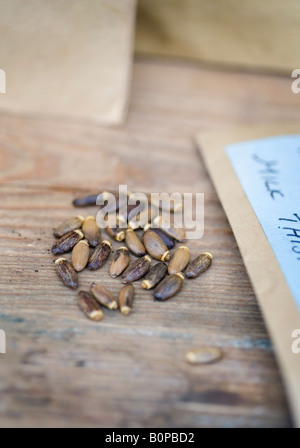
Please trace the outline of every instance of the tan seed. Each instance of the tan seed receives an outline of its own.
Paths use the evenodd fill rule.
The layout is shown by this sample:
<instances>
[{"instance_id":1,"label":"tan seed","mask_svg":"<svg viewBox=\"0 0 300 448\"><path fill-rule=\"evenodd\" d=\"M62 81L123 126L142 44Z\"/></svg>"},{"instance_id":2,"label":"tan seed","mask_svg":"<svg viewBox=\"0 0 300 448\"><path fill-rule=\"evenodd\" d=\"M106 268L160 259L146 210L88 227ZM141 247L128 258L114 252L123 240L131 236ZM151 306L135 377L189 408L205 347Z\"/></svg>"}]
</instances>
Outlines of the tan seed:
<instances>
[{"instance_id":1,"label":"tan seed","mask_svg":"<svg viewBox=\"0 0 300 448\"><path fill-rule=\"evenodd\" d=\"M81 309L85 315L89 318L94 321L100 321L104 318L104 314L99 303L90 293L83 291L82 290L79 294L78 299L78 304Z\"/></svg>"},{"instance_id":2,"label":"tan seed","mask_svg":"<svg viewBox=\"0 0 300 448\"><path fill-rule=\"evenodd\" d=\"M125 235L126 225L124 229L123 220L123 218L122 220L119 216L118 218L116 227L111 227L107 225L106 227L106 231L111 238L119 242L124 240L125 239ZM120 223L122 222L122 227L119 226L121 225Z\"/></svg>"},{"instance_id":3,"label":"tan seed","mask_svg":"<svg viewBox=\"0 0 300 448\"><path fill-rule=\"evenodd\" d=\"M90 252L89 245L87 240L80 240L73 249L72 254L72 264L74 268L77 272L80 272L84 270L87 265L89 258Z\"/></svg>"},{"instance_id":4,"label":"tan seed","mask_svg":"<svg viewBox=\"0 0 300 448\"><path fill-rule=\"evenodd\" d=\"M168 267L168 272L171 276L171 274L175 274L179 272L183 272L187 265L188 265L190 258L190 249L185 246L180 246L173 254Z\"/></svg>"},{"instance_id":5,"label":"tan seed","mask_svg":"<svg viewBox=\"0 0 300 448\"><path fill-rule=\"evenodd\" d=\"M62 254L68 252L73 249L73 248L79 241L83 239L84 235L83 234L80 230L76 230L68 233L63 236L53 245L52 249L52 253L56 255L58 254Z\"/></svg>"},{"instance_id":6,"label":"tan seed","mask_svg":"<svg viewBox=\"0 0 300 448\"><path fill-rule=\"evenodd\" d=\"M213 258L212 254L209 252L205 252L194 259L189 265L187 269L185 274L187 279L194 279L207 270L210 266L212 262Z\"/></svg>"},{"instance_id":7,"label":"tan seed","mask_svg":"<svg viewBox=\"0 0 300 448\"><path fill-rule=\"evenodd\" d=\"M132 309L134 299L134 295L135 291L133 285L129 284L129 285L124 286L121 290L119 294L119 307L122 314L126 316L130 314Z\"/></svg>"},{"instance_id":8,"label":"tan seed","mask_svg":"<svg viewBox=\"0 0 300 448\"><path fill-rule=\"evenodd\" d=\"M126 232L125 241L129 250L135 255L141 257L145 255L146 253L146 249L143 243L139 237L136 232L129 228Z\"/></svg>"},{"instance_id":9,"label":"tan seed","mask_svg":"<svg viewBox=\"0 0 300 448\"><path fill-rule=\"evenodd\" d=\"M185 358L187 362L194 365L201 364L210 364L218 361L222 359L223 355L221 350L218 348L205 347L207 348L202 348L194 350L187 352Z\"/></svg>"},{"instance_id":10,"label":"tan seed","mask_svg":"<svg viewBox=\"0 0 300 448\"><path fill-rule=\"evenodd\" d=\"M100 268L104 265L108 258L111 252L111 243L108 241L104 240L103 242L96 247L94 251L89 260L88 267L88 269L92 270L96 270Z\"/></svg>"},{"instance_id":11,"label":"tan seed","mask_svg":"<svg viewBox=\"0 0 300 448\"><path fill-rule=\"evenodd\" d=\"M110 309L111 310L115 310L119 307L113 296L106 288L98 284L94 283L91 286L91 291L93 295L100 304Z\"/></svg>"},{"instance_id":12,"label":"tan seed","mask_svg":"<svg viewBox=\"0 0 300 448\"><path fill-rule=\"evenodd\" d=\"M77 216L77 217L72 218L65 221L55 229L54 234L56 237L60 238L66 234L72 231L80 229L84 220L85 219L81 216Z\"/></svg>"},{"instance_id":13,"label":"tan seed","mask_svg":"<svg viewBox=\"0 0 300 448\"><path fill-rule=\"evenodd\" d=\"M72 266L67 260L63 258L58 258L55 262L56 271L63 282L66 286L72 289L76 289L78 286L78 277L76 272Z\"/></svg>"},{"instance_id":14,"label":"tan seed","mask_svg":"<svg viewBox=\"0 0 300 448\"><path fill-rule=\"evenodd\" d=\"M159 284L155 290L154 295L155 299L159 301L164 301L169 299L179 292L183 286L184 278L183 274L180 273L176 273L171 275L167 277Z\"/></svg>"},{"instance_id":15,"label":"tan seed","mask_svg":"<svg viewBox=\"0 0 300 448\"><path fill-rule=\"evenodd\" d=\"M145 289L151 289L157 286L160 281L166 276L167 272L168 269L166 264L161 262L159 262L151 268L147 274L146 274L145 278L142 283L142 288Z\"/></svg>"},{"instance_id":16,"label":"tan seed","mask_svg":"<svg viewBox=\"0 0 300 448\"><path fill-rule=\"evenodd\" d=\"M90 246L95 247L99 244L101 243L101 231L97 224L96 219L96 218L92 216L88 216L84 221L82 225L82 230L86 239L87 239L90 245Z\"/></svg>"},{"instance_id":17,"label":"tan seed","mask_svg":"<svg viewBox=\"0 0 300 448\"><path fill-rule=\"evenodd\" d=\"M128 266L130 261L130 258L128 250L126 247L120 247L116 252L114 255L110 268L110 273L111 277L115 278L121 275L125 270Z\"/></svg>"},{"instance_id":18,"label":"tan seed","mask_svg":"<svg viewBox=\"0 0 300 448\"><path fill-rule=\"evenodd\" d=\"M145 276L148 271L149 271L151 263L151 258L147 255L137 260L130 265L129 266L124 273L122 277L122 282L125 283L130 283L136 281Z\"/></svg>"},{"instance_id":19,"label":"tan seed","mask_svg":"<svg viewBox=\"0 0 300 448\"><path fill-rule=\"evenodd\" d=\"M186 239L186 233L184 229L180 228L176 228L168 223L164 222L161 216L157 216L152 223L156 226L160 228L168 235L176 240L180 242L184 242Z\"/></svg>"},{"instance_id":20,"label":"tan seed","mask_svg":"<svg viewBox=\"0 0 300 448\"><path fill-rule=\"evenodd\" d=\"M146 230L143 236L143 242L147 251L154 259L162 261L168 261L170 257L170 254L168 249L166 245L159 235L158 235L153 231L149 229L150 230Z\"/></svg>"}]
</instances>

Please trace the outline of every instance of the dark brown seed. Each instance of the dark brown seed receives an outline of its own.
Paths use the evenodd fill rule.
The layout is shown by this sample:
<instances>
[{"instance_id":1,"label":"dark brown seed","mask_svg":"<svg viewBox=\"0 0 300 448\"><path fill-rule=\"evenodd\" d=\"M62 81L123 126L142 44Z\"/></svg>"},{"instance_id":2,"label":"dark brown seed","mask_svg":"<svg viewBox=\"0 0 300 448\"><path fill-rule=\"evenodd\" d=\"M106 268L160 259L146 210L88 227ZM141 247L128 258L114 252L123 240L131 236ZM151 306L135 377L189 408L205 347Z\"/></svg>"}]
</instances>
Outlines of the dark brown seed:
<instances>
[{"instance_id":1,"label":"dark brown seed","mask_svg":"<svg viewBox=\"0 0 300 448\"><path fill-rule=\"evenodd\" d=\"M78 304L81 309L87 317L94 321L100 321L104 318L104 314L99 303L90 293L83 291L81 291L78 296Z\"/></svg>"},{"instance_id":2,"label":"dark brown seed","mask_svg":"<svg viewBox=\"0 0 300 448\"><path fill-rule=\"evenodd\" d=\"M119 294L119 307L122 314L126 316L129 315L132 309L134 297L134 293L135 293L133 285L129 284L129 285L124 286L121 290Z\"/></svg>"},{"instance_id":3,"label":"dark brown seed","mask_svg":"<svg viewBox=\"0 0 300 448\"><path fill-rule=\"evenodd\" d=\"M113 296L106 288L98 284L93 283L91 286L91 291L93 295L100 304L110 309L111 310L115 310L119 307Z\"/></svg>"},{"instance_id":4,"label":"dark brown seed","mask_svg":"<svg viewBox=\"0 0 300 448\"><path fill-rule=\"evenodd\" d=\"M84 221L82 225L82 230L86 239L87 239L90 245L90 246L95 247L99 244L101 243L101 231L97 224L96 219L94 216L89 216L84 219Z\"/></svg>"},{"instance_id":5,"label":"dark brown seed","mask_svg":"<svg viewBox=\"0 0 300 448\"><path fill-rule=\"evenodd\" d=\"M72 289L76 289L78 286L78 277L76 272L72 266L67 260L63 258L60 258L55 261L56 270L58 274L62 280L65 285Z\"/></svg>"},{"instance_id":6,"label":"dark brown seed","mask_svg":"<svg viewBox=\"0 0 300 448\"><path fill-rule=\"evenodd\" d=\"M208 269L212 262L213 258L212 254L208 252L205 252L194 259L189 265L187 269L185 274L187 279L193 279L197 278L197 277Z\"/></svg>"},{"instance_id":7,"label":"dark brown seed","mask_svg":"<svg viewBox=\"0 0 300 448\"><path fill-rule=\"evenodd\" d=\"M210 364L219 361L222 357L223 356L222 352L219 348L207 347L203 348L194 350L187 352L185 358L187 362L194 365L201 364Z\"/></svg>"},{"instance_id":8,"label":"dark brown seed","mask_svg":"<svg viewBox=\"0 0 300 448\"><path fill-rule=\"evenodd\" d=\"M130 258L128 250L126 247L120 247L116 252L114 255L110 268L110 273L111 277L115 278L121 275L125 270L128 266L130 261Z\"/></svg>"},{"instance_id":9,"label":"dark brown seed","mask_svg":"<svg viewBox=\"0 0 300 448\"><path fill-rule=\"evenodd\" d=\"M136 230L142 227L141 226L139 223L141 219L141 213L139 213L136 217L132 218L129 219L128 224L129 228L134 229L132 230ZM151 220L151 208L148 208L147 213L146 211L147 221L148 222L152 221Z\"/></svg>"},{"instance_id":10,"label":"dark brown seed","mask_svg":"<svg viewBox=\"0 0 300 448\"><path fill-rule=\"evenodd\" d=\"M164 301L173 297L176 293L180 291L183 285L184 279L184 277L182 273L177 273L169 276L164 279L157 287L154 294L155 299L159 301Z\"/></svg>"},{"instance_id":11,"label":"dark brown seed","mask_svg":"<svg viewBox=\"0 0 300 448\"><path fill-rule=\"evenodd\" d=\"M52 253L56 255L58 254L62 254L68 252L73 249L73 248L79 241L83 239L84 235L83 234L80 230L76 230L71 232L70 232L61 237L53 246L52 249Z\"/></svg>"},{"instance_id":12,"label":"dark brown seed","mask_svg":"<svg viewBox=\"0 0 300 448\"><path fill-rule=\"evenodd\" d=\"M151 226L151 230L153 231L163 240L166 245L168 249L170 249L174 248L176 243L174 239L168 235L161 229L157 228L152 228Z\"/></svg>"},{"instance_id":13,"label":"dark brown seed","mask_svg":"<svg viewBox=\"0 0 300 448\"><path fill-rule=\"evenodd\" d=\"M104 240L103 242L96 247L94 251L89 260L88 269L92 270L96 270L102 267L105 263L109 256L111 252L111 243L108 241Z\"/></svg>"},{"instance_id":14,"label":"dark brown seed","mask_svg":"<svg viewBox=\"0 0 300 448\"><path fill-rule=\"evenodd\" d=\"M154 266L150 269L142 283L142 288L147 289L151 289L157 286L160 281L166 276L167 272L168 269L166 264L161 262L159 262Z\"/></svg>"},{"instance_id":15,"label":"dark brown seed","mask_svg":"<svg viewBox=\"0 0 300 448\"><path fill-rule=\"evenodd\" d=\"M122 277L122 282L125 283L130 283L138 280L146 275L150 268L151 262L151 258L147 255L142 258L137 260L130 265L129 266L124 273Z\"/></svg>"},{"instance_id":16,"label":"dark brown seed","mask_svg":"<svg viewBox=\"0 0 300 448\"><path fill-rule=\"evenodd\" d=\"M89 258L90 252L89 245L87 240L82 240L77 243L73 249L72 254L72 264L74 268L77 272L82 272L80 271L84 270L87 265Z\"/></svg>"},{"instance_id":17,"label":"dark brown seed","mask_svg":"<svg viewBox=\"0 0 300 448\"><path fill-rule=\"evenodd\" d=\"M81 228L84 219L81 215L76 217L72 218L65 221L55 229L54 234L56 237L60 238L66 234L70 232Z\"/></svg>"},{"instance_id":18,"label":"dark brown seed","mask_svg":"<svg viewBox=\"0 0 300 448\"><path fill-rule=\"evenodd\" d=\"M143 242L147 251L154 259L162 261L168 261L170 257L170 254L168 249L166 245L162 239L153 231L149 229L148 231L146 227L146 230L143 236Z\"/></svg>"},{"instance_id":19,"label":"dark brown seed","mask_svg":"<svg viewBox=\"0 0 300 448\"><path fill-rule=\"evenodd\" d=\"M185 246L180 246L173 254L168 267L168 272L171 276L171 274L175 274L181 272L183 272L187 265L188 265L190 258L190 249Z\"/></svg>"},{"instance_id":20,"label":"dark brown seed","mask_svg":"<svg viewBox=\"0 0 300 448\"><path fill-rule=\"evenodd\" d=\"M125 238L125 232L126 228L120 227L120 222L124 220L123 219L119 217L118 218L116 227L111 227L107 225L106 228L106 230L109 236L115 240L121 242L119 241L123 241Z\"/></svg>"},{"instance_id":21,"label":"dark brown seed","mask_svg":"<svg viewBox=\"0 0 300 448\"><path fill-rule=\"evenodd\" d=\"M136 232L129 228L126 232L125 241L129 250L135 255L140 257L145 255L146 253L146 249L143 243L139 237Z\"/></svg>"},{"instance_id":22,"label":"dark brown seed","mask_svg":"<svg viewBox=\"0 0 300 448\"><path fill-rule=\"evenodd\" d=\"M161 216L159 216L155 218L153 222L155 226L157 226L163 230L166 234L170 236L174 239L180 242L184 242L186 239L186 234L185 230L180 228L176 228L173 226L168 224L164 224L164 223Z\"/></svg>"},{"instance_id":23,"label":"dark brown seed","mask_svg":"<svg viewBox=\"0 0 300 448\"><path fill-rule=\"evenodd\" d=\"M89 195L84 197L78 198L77 198L73 201L73 205L76 207L80 207L95 206L97 200L98 194L92 194L94 195Z\"/></svg>"}]
</instances>

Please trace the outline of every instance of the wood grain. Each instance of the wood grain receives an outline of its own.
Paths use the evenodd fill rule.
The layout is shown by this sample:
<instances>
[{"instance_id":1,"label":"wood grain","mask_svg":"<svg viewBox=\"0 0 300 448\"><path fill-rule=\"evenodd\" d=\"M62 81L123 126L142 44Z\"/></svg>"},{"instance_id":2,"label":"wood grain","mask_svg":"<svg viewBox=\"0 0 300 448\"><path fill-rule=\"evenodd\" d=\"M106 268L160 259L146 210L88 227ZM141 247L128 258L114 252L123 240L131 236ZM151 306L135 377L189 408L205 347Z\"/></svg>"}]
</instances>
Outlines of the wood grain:
<instances>
[{"instance_id":1,"label":"wood grain","mask_svg":"<svg viewBox=\"0 0 300 448\"><path fill-rule=\"evenodd\" d=\"M1 167L0 192L1 215L0 234L0 326L7 334L7 355L0 355L0 427L7 427L181 427L284 427L292 425L275 356L241 257L227 220L193 143L193 135L202 129L218 129L233 124L300 117L299 98L291 93L289 78L262 76L209 70L192 65L166 64L139 60L135 63L130 112L127 125L117 128L99 127L91 123L10 116L2 112L0 121ZM57 277L50 252L53 228L64 219L73 216L72 199L82 192L113 188L124 182L131 189L145 191L205 192L205 233L203 239L190 245L193 255L206 248L215 254L214 264L200 279L187 283L178 297L165 303L154 303L150 293L138 287L134 310L128 319L115 312L105 311L105 319L99 324L88 321L76 307L76 294L63 286ZM221 362L205 366L190 366L184 360L186 351L203 346L217 346L225 352ZM116 295L121 286L120 281L109 279L107 264L99 273L83 272L80 276L81 286L86 288L95 276Z\"/></svg>"}]
</instances>

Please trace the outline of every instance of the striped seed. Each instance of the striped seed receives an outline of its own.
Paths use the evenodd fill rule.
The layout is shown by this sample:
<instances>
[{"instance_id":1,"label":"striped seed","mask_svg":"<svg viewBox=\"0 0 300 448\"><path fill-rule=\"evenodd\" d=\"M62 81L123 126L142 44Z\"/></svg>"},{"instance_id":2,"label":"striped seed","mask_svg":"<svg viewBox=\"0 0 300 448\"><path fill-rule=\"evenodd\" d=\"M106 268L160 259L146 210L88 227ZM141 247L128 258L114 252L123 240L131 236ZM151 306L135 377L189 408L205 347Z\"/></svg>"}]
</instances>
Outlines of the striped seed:
<instances>
[{"instance_id":1,"label":"striped seed","mask_svg":"<svg viewBox=\"0 0 300 448\"><path fill-rule=\"evenodd\" d=\"M88 240L90 246L95 247L99 244L101 243L101 231L94 216L89 216L84 219L84 221L82 225L82 230L86 239Z\"/></svg>"},{"instance_id":2,"label":"striped seed","mask_svg":"<svg viewBox=\"0 0 300 448\"><path fill-rule=\"evenodd\" d=\"M115 310L119 307L113 296L106 288L98 284L93 283L91 286L91 291L96 300L102 305L110 309L111 310Z\"/></svg>"},{"instance_id":3,"label":"striped seed","mask_svg":"<svg viewBox=\"0 0 300 448\"><path fill-rule=\"evenodd\" d=\"M174 248L176 243L174 239L165 233L162 229L158 228L152 228L151 226L151 230L157 234L163 240L166 245L168 249L170 249Z\"/></svg>"},{"instance_id":4,"label":"striped seed","mask_svg":"<svg viewBox=\"0 0 300 448\"><path fill-rule=\"evenodd\" d=\"M166 234L170 236L174 239L180 242L184 242L186 239L186 233L184 229L180 228L176 228L168 223L164 223L161 216L157 216L154 220L153 222L155 226L157 226L163 230Z\"/></svg>"},{"instance_id":5,"label":"striped seed","mask_svg":"<svg viewBox=\"0 0 300 448\"><path fill-rule=\"evenodd\" d=\"M139 237L136 232L131 229L127 229L126 232L125 241L129 250L135 255L141 257L145 255L146 255L146 249L143 243Z\"/></svg>"},{"instance_id":6,"label":"striped seed","mask_svg":"<svg viewBox=\"0 0 300 448\"><path fill-rule=\"evenodd\" d=\"M190 258L190 249L185 246L180 246L173 254L168 267L168 272L171 276L171 274L175 274L181 272L183 272L187 265L188 265Z\"/></svg>"},{"instance_id":7,"label":"striped seed","mask_svg":"<svg viewBox=\"0 0 300 448\"><path fill-rule=\"evenodd\" d=\"M56 255L58 254L62 254L68 252L73 249L73 248L79 241L83 239L84 235L83 234L80 230L77 230L69 232L63 236L53 245L52 249L52 253Z\"/></svg>"},{"instance_id":8,"label":"striped seed","mask_svg":"<svg viewBox=\"0 0 300 448\"><path fill-rule=\"evenodd\" d=\"M87 240L82 240L77 243L73 249L72 254L72 264L74 268L77 272L80 272L84 270L87 265L89 258L90 254L89 245Z\"/></svg>"},{"instance_id":9,"label":"striped seed","mask_svg":"<svg viewBox=\"0 0 300 448\"><path fill-rule=\"evenodd\" d=\"M92 270L96 270L102 267L105 263L109 256L111 252L111 243L108 241L104 240L103 242L96 247L94 251L89 260L88 267L88 269Z\"/></svg>"},{"instance_id":10,"label":"striped seed","mask_svg":"<svg viewBox=\"0 0 300 448\"><path fill-rule=\"evenodd\" d=\"M209 252L205 252L194 259L189 265L187 269L185 274L187 279L194 279L207 270L210 266L212 262L213 258L212 254Z\"/></svg>"},{"instance_id":11,"label":"striped seed","mask_svg":"<svg viewBox=\"0 0 300 448\"><path fill-rule=\"evenodd\" d=\"M120 227L120 223L122 222L122 226L124 222L123 219L124 218L118 217L117 221L117 225L114 227L106 226L106 231L111 238L115 240L120 242L124 240L125 238L125 233L126 227L125 225L125 229Z\"/></svg>"},{"instance_id":12,"label":"striped seed","mask_svg":"<svg viewBox=\"0 0 300 448\"><path fill-rule=\"evenodd\" d=\"M159 262L154 266L150 269L142 283L142 288L145 289L151 289L157 286L160 281L166 276L167 272L168 269L166 264L161 262Z\"/></svg>"},{"instance_id":13,"label":"striped seed","mask_svg":"<svg viewBox=\"0 0 300 448\"><path fill-rule=\"evenodd\" d=\"M87 317L94 321L100 321L104 318L104 314L99 303L90 293L83 291L81 291L78 296L78 304L80 308Z\"/></svg>"},{"instance_id":14,"label":"striped seed","mask_svg":"<svg viewBox=\"0 0 300 448\"><path fill-rule=\"evenodd\" d=\"M184 279L184 277L182 273L177 273L169 276L164 279L157 287L154 293L154 296L156 300L160 301L164 301L169 299L175 295L176 293L180 291L183 285Z\"/></svg>"},{"instance_id":15,"label":"striped seed","mask_svg":"<svg viewBox=\"0 0 300 448\"><path fill-rule=\"evenodd\" d=\"M124 273L122 277L122 282L125 283L130 283L136 281L145 276L148 271L149 271L151 263L151 258L147 255L137 260L130 265L129 266Z\"/></svg>"},{"instance_id":16,"label":"striped seed","mask_svg":"<svg viewBox=\"0 0 300 448\"><path fill-rule=\"evenodd\" d=\"M219 361L223 356L222 352L219 348L207 347L203 348L194 350L187 352L185 358L187 362L194 365L209 364Z\"/></svg>"},{"instance_id":17,"label":"striped seed","mask_svg":"<svg viewBox=\"0 0 300 448\"><path fill-rule=\"evenodd\" d=\"M70 232L81 228L84 218L81 216L76 216L76 217L69 219L65 221L57 227L54 231L54 236L60 238L66 234Z\"/></svg>"},{"instance_id":18,"label":"striped seed","mask_svg":"<svg viewBox=\"0 0 300 448\"><path fill-rule=\"evenodd\" d=\"M58 258L55 262L56 271L63 282L66 286L72 289L76 289L78 286L78 277L76 272L72 266L67 260L63 258Z\"/></svg>"},{"instance_id":19,"label":"striped seed","mask_svg":"<svg viewBox=\"0 0 300 448\"><path fill-rule=\"evenodd\" d=\"M110 268L110 273L111 277L115 278L121 275L125 270L128 266L130 261L130 258L128 250L126 247L120 247L116 252L114 255Z\"/></svg>"},{"instance_id":20,"label":"striped seed","mask_svg":"<svg viewBox=\"0 0 300 448\"><path fill-rule=\"evenodd\" d=\"M119 307L122 314L126 316L130 314L132 309L134 299L134 295L135 291L133 285L129 284L129 285L124 286L121 290L119 294Z\"/></svg>"},{"instance_id":21,"label":"striped seed","mask_svg":"<svg viewBox=\"0 0 300 448\"><path fill-rule=\"evenodd\" d=\"M164 242L156 233L149 229L150 230L146 230L143 236L143 242L147 251L154 259L162 261L168 261L170 257L170 254L168 249L165 243Z\"/></svg>"}]
</instances>

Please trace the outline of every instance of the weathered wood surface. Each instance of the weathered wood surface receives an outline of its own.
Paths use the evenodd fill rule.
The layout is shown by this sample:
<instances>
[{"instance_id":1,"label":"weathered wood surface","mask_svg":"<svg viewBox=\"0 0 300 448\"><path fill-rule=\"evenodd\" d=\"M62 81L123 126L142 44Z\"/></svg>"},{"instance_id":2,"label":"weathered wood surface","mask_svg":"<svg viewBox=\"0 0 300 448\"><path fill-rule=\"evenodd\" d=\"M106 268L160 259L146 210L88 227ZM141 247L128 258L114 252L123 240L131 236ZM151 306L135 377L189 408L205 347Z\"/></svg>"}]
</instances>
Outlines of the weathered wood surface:
<instances>
[{"instance_id":1,"label":"weathered wood surface","mask_svg":"<svg viewBox=\"0 0 300 448\"><path fill-rule=\"evenodd\" d=\"M7 355L0 355L0 426L117 427L193 427L197 426L252 427L278 427L291 425L283 387L273 351L259 309L232 232L193 142L193 135L201 129L217 129L239 123L256 123L263 120L300 118L299 96L291 94L289 78L273 77L207 70L194 66L137 61L135 67L130 112L127 124L119 128L105 128L81 122L15 117L2 113L0 122L1 168L0 202L1 206L0 245L0 327L7 333ZM106 312L105 320L99 324L88 321L77 308L75 294L64 287L56 276L50 251L53 227L63 219L74 215L71 202L75 195L84 191L114 188L120 183L126 183L130 189L149 191L205 192L205 237L191 246L193 255L204 249L210 249L215 255L214 265L200 279L187 283L179 297L165 303L154 303L150 294L139 287L134 311L128 319L115 312ZM199 367L187 365L184 360L186 350L203 346L217 346L224 350L224 358L220 363ZM97 273L85 272L80 276L82 286L87 287L92 279L98 278L116 294L121 282L108 278L107 267Z\"/></svg>"}]
</instances>

